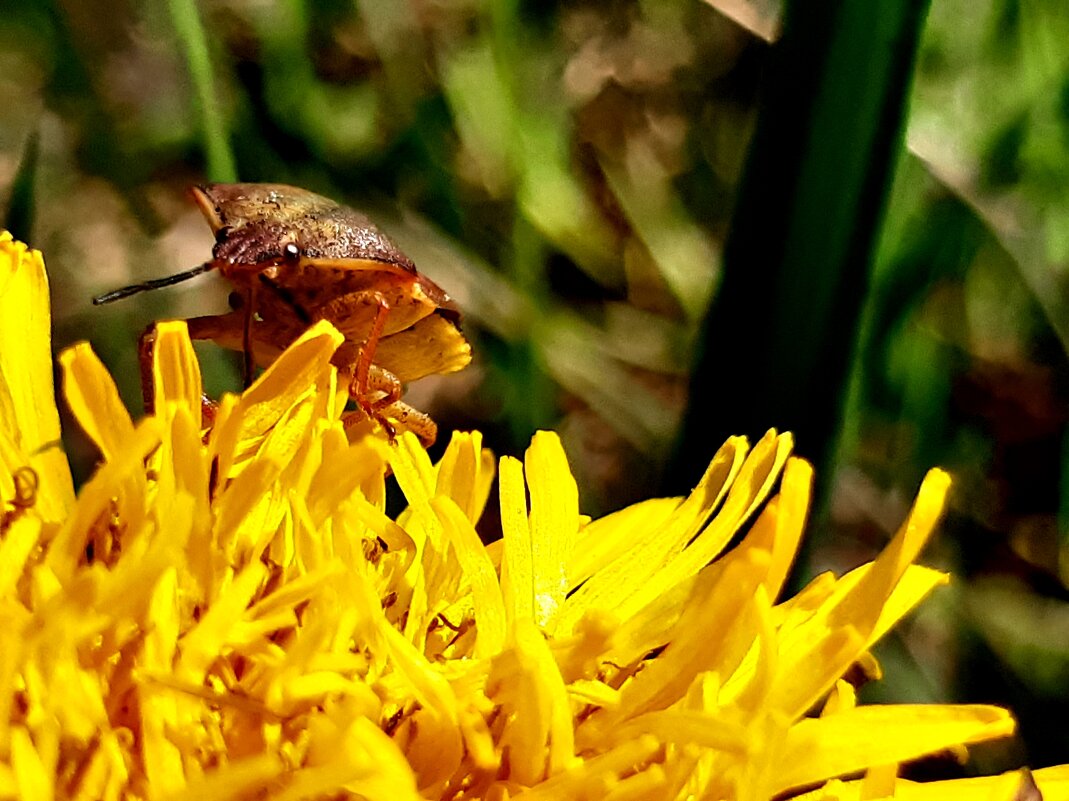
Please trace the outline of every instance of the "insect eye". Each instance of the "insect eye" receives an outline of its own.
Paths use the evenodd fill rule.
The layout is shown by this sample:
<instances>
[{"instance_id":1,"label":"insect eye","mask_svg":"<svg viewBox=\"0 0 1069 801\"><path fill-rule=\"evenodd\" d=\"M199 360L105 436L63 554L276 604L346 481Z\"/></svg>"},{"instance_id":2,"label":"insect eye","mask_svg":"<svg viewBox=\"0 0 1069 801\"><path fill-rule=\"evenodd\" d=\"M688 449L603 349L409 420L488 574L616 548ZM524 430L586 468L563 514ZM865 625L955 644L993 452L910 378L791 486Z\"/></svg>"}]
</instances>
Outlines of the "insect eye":
<instances>
[{"instance_id":1,"label":"insect eye","mask_svg":"<svg viewBox=\"0 0 1069 801\"><path fill-rule=\"evenodd\" d=\"M234 291L228 294L228 303L232 310L237 310L243 307L244 301L243 295L238 292Z\"/></svg>"},{"instance_id":2,"label":"insect eye","mask_svg":"<svg viewBox=\"0 0 1069 801\"><path fill-rule=\"evenodd\" d=\"M283 248L283 256L288 261L295 261L299 259L300 255L300 249L294 242L289 242Z\"/></svg>"}]
</instances>

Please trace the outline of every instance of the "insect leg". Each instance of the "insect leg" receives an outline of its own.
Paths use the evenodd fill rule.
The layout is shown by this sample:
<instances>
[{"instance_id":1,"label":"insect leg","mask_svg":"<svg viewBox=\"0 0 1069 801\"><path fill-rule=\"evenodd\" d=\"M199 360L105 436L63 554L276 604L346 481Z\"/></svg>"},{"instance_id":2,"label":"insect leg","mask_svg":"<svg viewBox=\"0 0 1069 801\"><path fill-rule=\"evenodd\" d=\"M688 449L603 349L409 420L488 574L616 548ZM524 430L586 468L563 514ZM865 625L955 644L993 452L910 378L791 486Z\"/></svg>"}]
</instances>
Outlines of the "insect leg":
<instances>
[{"instance_id":1,"label":"insect leg","mask_svg":"<svg viewBox=\"0 0 1069 801\"><path fill-rule=\"evenodd\" d=\"M255 314L255 290L256 284L250 283L246 294L243 312L244 312L242 345L244 370L243 371L243 385L246 390L251 386L254 377L255 365L252 330Z\"/></svg>"},{"instance_id":2,"label":"insect leg","mask_svg":"<svg viewBox=\"0 0 1069 801\"><path fill-rule=\"evenodd\" d=\"M376 314L368 335L360 351L353 382L350 387L350 394L354 396L368 415L373 416L371 405L367 400L369 375L376 348L385 326L386 319L390 309L389 303L383 294L376 292L370 292L367 297L377 305Z\"/></svg>"},{"instance_id":3,"label":"insect leg","mask_svg":"<svg viewBox=\"0 0 1069 801\"><path fill-rule=\"evenodd\" d=\"M413 432L420 441L423 447L427 448L434 444L437 437L437 426L430 416L410 406L402 401L396 401L388 405L377 409L375 417L380 423L388 418L397 422L401 428ZM369 419L361 411L354 411L343 416L342 421L347 430L356 426Z\"/></svg>"},{"instance_id":4,"label":"insect leg","mask_svg":"<svg viewBox=\"0 0 1069 801\"><path fill-rule=\"evenodd\" d=\"M379 422L392 441L396 434L395 427L389 420L386 412L399 400L402 390L402 385L399 379L391 372L377 365L372 364L369 370L365 394L361 396L353 396L354 386L350 383L350 395L356 399L364 415ZM379 395L372 400L371 395Z\"/></svg>"},{"instance_id":5,"label":"insect leg","mask_svg":"<svg viewBox=\"0 0 1069 801\"><path fill-rule=\"evenodd\" d=\"M377 411L390 405L399 400L402 390L402 385L398 377L388 370L378 365L372 364L369 371L368 380L368 394L381 392L382 396L370 402L372 410Z\"/></svg>"},{"instance_id":6,"label":"insect leg","mask_svg":"<svg viewBox=\"0 0 1069 801\"><path fill-rule=\"evenodd\" d=\"M417 436L424 448L428 448L433 445L437 437L437 425L429 415L412 407L401 401L397 401L388 409L383 411Z\"/></svg>"},{"instance_id":7,"label":"insect leg","mask_svg":"<svg viewBox=\"0 0 1069 801\"><path fill-rule=\"evenodd\" d=\"M148 326L140 335L138 341L138 357L142 394L145 413L151 415L154 411L154 404L155 386L153 366L156 337L156 327L154 323Z\"/></svg>"},{"instance_id":8,"label":"insect leg","mask_svg":"<svg viewBox=\"0 0 1069 801\"><path fill-rule=\"evenodd\" d=\"M366 290L343 295L316 311L316 318L336 321L356 318L364 320L364 312L370 308L374 311L368 331L360 345L356 346L354 340L347 340L335 355L334 364L350 376L349 391L350 397L359 404L366 415L382 421L380 416L376 414L369 399L369 382L376 348L384 330L390 307L388 300L380 291Z\"/></svg>"}]
</instances>

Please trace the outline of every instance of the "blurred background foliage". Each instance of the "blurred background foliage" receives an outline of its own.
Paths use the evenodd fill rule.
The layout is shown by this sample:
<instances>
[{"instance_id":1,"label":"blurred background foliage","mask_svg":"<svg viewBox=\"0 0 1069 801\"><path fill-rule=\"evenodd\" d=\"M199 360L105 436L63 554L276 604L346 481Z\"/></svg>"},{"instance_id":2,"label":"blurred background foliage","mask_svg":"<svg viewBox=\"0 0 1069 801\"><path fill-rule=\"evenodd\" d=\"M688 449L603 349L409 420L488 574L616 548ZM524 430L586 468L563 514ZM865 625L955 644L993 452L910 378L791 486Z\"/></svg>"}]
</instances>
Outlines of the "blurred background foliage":
<instances>
[{"instance_id":1,"label":"blurred background foliage","mask_svg":"<svg viewBox=\"0 0 1069 801\"><path fill-rule=\"evenodd\" d=\"M98 309L89 305L93 294L204 261L213 239L184 191L204 179L295 183L367 210L462 307L477 361L464 373L415 383L406 397L434 415L444 429L479 427L497 453L519 453L539 426L562 432L588 513L602 513L650 495L664 481L671 454L712 455L699 439L677 440L682 419L715 415L715 404L687 411L692 369L707 395L752 400L742 365L767 324L766 308L736 309L727 333L715 300L753 134L780 47L781 9L775 0L599 0L550 4L511 0L8 0L0 17L0 205L5 225L46 254L52 280L57 349L87 337L114 371L130 408L140 407L134 341L153 319L210 313L226 308L227 287L215 276ZM845 570L870 557L893 534L925 469L941 464L957 476L953 510L927 561L953 571L957 579L878 652L888 678L865 689L871 699L984 701L1010 704L1021 720L1021 736L962 769L985 771L1025 761L1037 767L1069 759L1069 507L1069 364L1069 5L1062 0L932 0L920 41L904 136L875 195L888 198L860 234L878 246L845 264L863 275L849 315L827 318L848 364L832 402L834 428L798 445L817 462L825 483L800 581L823 569ZM804 317L814 303L807 288L839 278L817 260L791 284L750 264L752 281ZM867 75L864 15L837 31L859 60L826 74L833 85ZM818 248L835 221L811 206L791 219L793 248ZM207 345L200 348L211 393L239 388L237 359ZM83 479L95 460L68 422L68 449ZM840 168L834 160L807 175L809 196L819 197ZM912 46L896 40L891 66L909 77ZM746 226L761 231L760 204L742 202ZM793 149L808 159L824 142L800 138ZM774 393L781 409L794 403L789 384ZM856 154L837 145L846 171ZM795 359L781 349L764 366ZM735 431L733 419L716 419L714 428ZM701 349L705 329L718 335Z\"/></svg>"}]
</instances>

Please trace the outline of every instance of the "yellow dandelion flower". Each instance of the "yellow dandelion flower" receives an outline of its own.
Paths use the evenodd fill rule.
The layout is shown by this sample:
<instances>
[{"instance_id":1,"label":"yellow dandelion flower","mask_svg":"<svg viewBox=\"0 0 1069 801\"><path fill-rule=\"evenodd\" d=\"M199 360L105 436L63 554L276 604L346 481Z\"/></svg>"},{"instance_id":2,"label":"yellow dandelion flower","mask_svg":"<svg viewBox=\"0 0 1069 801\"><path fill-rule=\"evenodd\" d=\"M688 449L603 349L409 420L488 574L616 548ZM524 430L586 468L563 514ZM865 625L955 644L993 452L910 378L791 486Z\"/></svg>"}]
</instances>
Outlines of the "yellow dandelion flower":
<instances>
[{"instance_id":1,"label":"yellow dandelion flower","mask_svg":"<svg viewBox=\"0 0 1069 801\"><path fill-rule=\"evenodd\" d=\"M1049 798L1069 798L1069 767L956 782L916 784L895 779L899 763L1013 732L1008 712L988 706L859 706L843 674L857 661L872 666L871 645L947 576L914 563L941 514L950 479L938 470L927 476L907 521L879 558L841 577L822 575L793 598L779 599L802 533L812 471L791 453L791 436L771 432L752 447L740 437L728 440L688 498L650 500L595 521L584 517L560 441L550 432L537 435L522 461L505 457L499 469L503 541L484 547L474 529L490 495L496 464L477 433L456 435L436 465L409 434L392 444L368 436L351 442L340 422L346 396L329 361L343 339L328 323L315 324L241 396L225 395L211 430L200 430L200 374L184 323L161 323L154 350L155 409L137 424L122 406L111 378L86 343L61 353L64 394L75 418L101 451L100 467L75 498L61 449L51 382L47 285L40 255L0 237L0 336L21 346L0 352L0 799L389 799L770 799L800 795L815 799L1010 799L1036 786ZM384 513L384 479L392 470L410 505L395 521Z\"/></svg>"}]
</instances>

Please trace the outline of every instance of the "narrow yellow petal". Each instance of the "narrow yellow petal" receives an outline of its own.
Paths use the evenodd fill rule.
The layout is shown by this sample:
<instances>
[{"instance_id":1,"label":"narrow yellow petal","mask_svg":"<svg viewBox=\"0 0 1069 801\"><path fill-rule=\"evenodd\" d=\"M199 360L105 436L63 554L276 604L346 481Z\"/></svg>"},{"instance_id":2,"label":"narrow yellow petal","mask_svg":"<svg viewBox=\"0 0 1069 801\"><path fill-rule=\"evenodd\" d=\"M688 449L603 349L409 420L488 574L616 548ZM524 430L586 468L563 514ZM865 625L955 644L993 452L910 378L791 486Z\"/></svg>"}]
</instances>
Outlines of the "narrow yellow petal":
<instances>
[{"instance_id":1,"label":"narrow yellow petal","mask_svg":"<svg viewBox=\"0 0 1069 801\"><path fill-rule=\"evenodd\" d=\"M81 426L98 447L106 460L115 460L133 436L134 426L112 378L102 363L86 342L81 342L63 351L58 358L64 372L64 394L73 414Z\"/></svg>"},{"instance_id":2,"label":"narrow yellow petal","mask_svg":"<svg viewBox=\"0 0 1069 801\"><path fill-rule=\"evenodd\" d=\"M268 753L235 761L203 774L180 789L159 797L167 801L223 801L243 799L274 784L284 774L285 766L282 759L277 755Z\"/></svg>"},{"instance_id":3,"label":"narrow yellow petal","mask_svg":"<svg viewBox=\"0 0 1069 801\"><path fill-rule=\"evenodd\" d=\"M622 724L610 732L610 743L622 743L647 733L666 743L693 744L719 751L726 751L742 757L746 752L750 736L745 727L730 719L715 713L671 708L642 714Z\"/></svg>"},{"instance_id":4,"label":"narrow yellow petal","mask_svg":"<svg viewBox=\"0 0 1069 801\"><path fill-rule=\"evenodd\" d=\"M670 579L663 569L698 533L721 503L742 467L748 449L744 438L733 437L728 440L717 453L697 486L664 522L648 529L636 528L634 542L621 542L625 547L567 598L564 607L554 623L554 634L567 634L589 610L611 610L626 619L653 602L689 576L673 571ZM617 522L626 524L641 523L643 519L629 515L617 518ZM588 564L595 565L602 560L596 552ZM656 592L651 588L656 576L659 580ZM584 544L591 536L588 531Z\"/></svg>"},{"instance_id":5,"label":"narrow yellow petal","mask_svg":"<svg viewBox=\"0 0 1069 801\"><path fill-rule=\"evenodd\" d=\"M56 778L46 767L27 730L22 726L16 726L11 729L10 740L12 766L18 788L18 798L22 801L51 801L54 797L54 785Z\"/></svg>"},{"instance_id":6,"label":"narrow yellow petal","mask_svg":"<svg viewBox=\"0 0 1069 801\"><path fill-rule=\"evenodd\" d=\"M835 685L821 712L821 717L853 710L857 705L856 690L853 685L844 680L838 680Z\"/></svg>"},{"instance_id":7,"label":"narrow yellow petal","mask_svg":"<svg viewBox=\"0 0 1069 801\"><path fill-rule=\"evenodd\" d=\"M893 797L895 784L897 779L898 765L892 762L891 764L874 766L868 769L861 783L861 801L868 801L888 797Z\"/></svg>"},{"instance_id":8,"label":"narrow yellow petal","mask_svg":"<svg viewBox=\"0 0 1069 801\"><path fill-rule=\"evenodd\" d=\"M535 435L525 457L525 472L531 496L531 506L529 519L534 576L535 621L544 627L556 614L564 600L568 589L565 567L570 558L579 527L578 490L570 471L560 439L552 432L541 431Z\"/></svg>"},{"instance_id":9,"label":"narrow yellow petal","mask_svg":"<svg viewBox=\"0 0 1069 801\"><path fill-rule=\"evenodd\" d=\"M429 502L435 493L437 480L435 470L426 452L413 433L405 431L398 438L393 448L380 443L375 446L385 451L398 482L412 507Z\"/></svg>"},{"instance_id":10,"label":"narrow yellow petal","mask_svg":"<svg viewBox=\"0 0 1069 801\"><path fill-rule=\"evenodd\" d=\"M265 434L289 408L317 382L321 375L330 369L330 359L343 340L342 336L329 322L321 321L312 326L275 361L258 378L242 395L234 417L240 426L240 441Z\"/></svg>"},{"instance_id":11,"label":"narrow yellow petal","mask_svg":"<svg viewBox=\"0 0 1069 801\"><path fill-rule=\"evenodd\" d=\"M910 515L896 536L875 561L845 578L817 612L782 635L784 659L781 678L774 692L776 706L791 716L799 716L831 687L835 681L870 645L887 603L940 519L950 482L946 473L934 469L926 477ZM918 598L916 591L930 586L929 575L918 574L918 583L907 587L893 609L904 613L902 601ZM889 625L891 617L884 617L884 626Z\"/></svg>"},{"instance_id":12,"label":"narrow yellow petal","mask_svg":"<svg viewBox=\"0 0 1069 801\"><path fill-rule=\"evenodd\" d=\"M345 441L344 433L335 429L324 433L324 453L314 475L310 477L306 497L309 512L318 525L330 517L346 502L355 495L368 504L366 490L371 485L382 480L385 470L385 463L376 449L358 444L351 447ZM410 543L409 536L396 526L404 539ZM390 547L398 547L391 542Z\"/></svg>"},{"instance_id":13,"label":"narrow yellow petal","mask_svg":"<svg viewBox=\"0 0 1069 801\"><path fill-rule=\"evenodd\" d=\"M875 624L877 617L873 612L879 610L910 564L914 561L941 519L950 485L950 477L942 470L931 470L925 478L909 517L891 542L880 555L855 590L842 599L829 614L829 624L834 626L847 622L856 623L869 618Z\"/></svg>"},{"instance_id":14,"label":"narrow yellow petal","mask_svg":"<svg viewBox=\"0 0 1069 801\"><path fill-rule=\"evenodd\" d=\"M569 589L574 589L623 554L650 537L651 532L661 531L667 524L670 518L683 502L683 498L657 498L634 504L593 521L584 528L577 542L567 568Z\"/></svg>"},{"instance_id":15,"label":"narrow yellow petal","mask_svg":"<svg viewBox=\"0 0 1069 801\"><path fill-rule=\"evenodd\" d=\"M703 671L716 670L722 659L733 658L724 647L733 642L734 626L746 623L742 613L751 602L767 570L768 558L758 551L728 565L722 573L706 570L700 575L687 606L673 630L667 648L621 689L620 708L610 711L604 710L588 719L592 725L588 736L596 738L622 720L645 712L668 707L684 696L692 681Z\"/></svg>"},{"instance_id":16,"label":"narrow yellow petal","mask_svg":"<svg viewBox=\"0 0 1069 801\"><path fill-rule=\"evenodd\" d=\"M442 523L447 537L452 543L467 580L471 584L477 633L475 657L488 657L499 652L504 646L506 635L505 609L496 573L473 526L458 506L447 497L438 497L431 504Z\"/></svg>"},{"instance_id":17,"label":"narrow yellow petal","mask_svg":"<svg viewBox=\"0 0 1069 801\"><path fill-rule=\"evenodd\" d=\"M178 700L171 689L145 682L139 689L139 701L142 723L142 735L146 777L155 794L178 793L185 783L181 751L177 744L168 737L168 730L172 731L179 725ZM173 670L180 625L178 600L177 574L173 569L164 574L158 582L151 598L148 615L152 627L145 638L142 668L148 672L169 673Z\"/></svg>"},{"instance_id":18,"label":"narrow yellow petal","mask_svg":"<svg viewBox=\"0 0 1069 801\"><path fill-rule=\"evenodd\" d=\"M315 740L309 766L290 772L284 789L269 794L274 801L299 801L338 795L341 788L347 789L344 794L371 799L390 799L394 801L423 801L417 790L412 770L394 742L384 733L366 719L355 718L345 726L321 727L312 735Z\"/></svg>"},{"instance_id":19,"label":"narrow yellow petal","mask_svg":"<svg viewBox=\"0 0 1069 801\"><path fill-rule=\"evenodd\" d=\"M527 510L526 489L521 462L511 457L505 457L501 459L499 472L500 478L499 488L504 548L501 580L506 609L511 625L515 626L521 621L535 621L533 556Z\"/></svg>"},{"instance_id":20,"label":"narrow yellow petal","mask_svg":"<svg viewBox=\"0 0 1069 801\"><path fill-rule=\"evenodd\" d=\"M716 514L703 531L647 584L639 598L644 599L652 597L683 577L691 575L713 560L736 534L740 526L766 498L778 478L793 448L793 438L789 433L778 434L771 429L754 447L739 472L738 477L733 484L722 509Z\"/></svg>"},{"instance_id":21,"label":"narrow yellow petal","mask_svg":"<svg viewBox=\"0 0 1069 801\"><path fill-rule=\"evenodd\" d=\"M454 432L438 467L437 494L451 498L473 524L479 520L488 498L494 474L494 459L490 451L482 447L482 434L477 432Z\"/></svg>"},{"instance_id":22,"label":"narrow yellow petal","mask_svg":"<svg viewBox=\"0 0 1069 801\"><path fill-rule=\"evenodd\" d=\"M809 463L801 459L793 457L786 462L779 497L779 507L776 529L772 545L772 559L765 585L771 599L777 598L783 587L795 559L808 516L813 477L813 470Z\"/></svg>"},{"instance_id":23,"label":"narrow yellow petal","mask_svg":"<svg viewBox=\"0 0 1069 801\"><path fill-rule=\"evenodd\" d=\"M785 752L780 760L773 792L777 794L794 787L800 787L874 766L905 762L955 746L1008 736L1014 732L1014 720L1004 709L987 706L898 705L894 706L862 706L838 714L798 721L788 732Z\"/></svg>"},{"instance_id":24,"label":"narrow yellow petal","mask_svg":"<svg viewBox=\"0 0 1069 801\"><path fill-rule=\"evenodd\" d=\"M0 431L13 438L15 444L40 479L37 503L44 518L50 521L60 520L74 503L74 493L69 467L62 449L60 426L52 380L51 327L48 281L41 254L12 239L8 232L0 230L0 341L5 345L0 350Z\"/></svg>"},{"instance_id":25,"label":"narrow yellow petal","mask_svg":"<svg viewBox=\"0 0 1069 801\"><path fill-rule=\"evenodd\" d=\"M155 394L155 407L158 414L169 404L184 406L192 420L200 421L203 390L199 365L188 334L188 329L185 321L165 321L157 324L154 348L153 375Z\"/></svg>"},{"instance_id":26,"label":"narrow yellow petal","mask_svg":"<svg viewBox=\"0 0 1069 801\"><path fill-rule=\"evenodd\" d=\"M869 638L868 646L874 644L936 588L950 582L950 576L946 573L919 565L910 565L886 601Z\"/></svg>"},{"instance_id":27,"label":"narrow yellow petal","mask_svg":"<svg viewBox=\"0 0 1069 801\"><path fill-rule=\"evenodd\" d=\"M514 648L495 658L487 684L488 695L500 705L509 722L502 736L502 745L510 753L510 778L526 786L533 785L561 772L570 765L575 749L569 699L563 680L541 632L531 621L519 623L513 632Z\"/></svg>"},{"instance_id":28,"label":"narrow yellow petal","mask_svg":"<svg viewBox=\"0 0 1069 801\"><path fill-rule=\"evenodd\" d=\"M266 568L258 562L254 562L244 569L191 630L182 637L179 645L181 653L176 669L176 674L179 678L196 681L201 680L214 659L228 642L229 632L243 616L253 596L260 588L266 577Z\"/></svg>"},{"instance_id":29,"label":"narrow yellow petal","mask_svg":"<svg viewBox=\"0 0 1069 801\"><path fill-rule=\"evenodd\" d=\"M1029 790L1032 780L1046 801L1060 801L1069 798L1069 766L1063 765L1031 772L1030 778L1023 769L994 776L977 777L919 783L901 779L895 781L893 794L875 798L863 794L863 781L831 781L819 789L794 797L798 801L890 801L974 801L1020 801L1028 796L1022 794L1022 790Z\"/></svg>"},{"instance_id":30,"label":"narrow yellow petal","mask_svg":"<svg viewBox=\"0 0 1069 801\"><path fill-rule=\"evenodd\" d=\"M0 540L0 599L13 597L17 589L17 582L23 573L30 555L38 543L42 530L41 519L34 515L23 515L16 518L9 524Z\"/></svg>"},{"instance_id":31,"label":"narrow yellow petal","mask_svg":"<svg viewBox=\"0 0 1069 801\"><path fill-rule=\"evenodd\" d=\"M159 427L154 419L148 418L131 431L121 450L117 452L115 459L104 464L90 480L82 486L76 505L51 542L44 562L60 580L65 581L72 575L83 558L91 529L110 507L114 499L122 494L122 489L144 486L144 460L159 443ZM131 506L143 504L145 500L143 488L136 499L131 499ZM140 516L135 512L132 517L136 519Z\"/></svg>"}]
</instances>

